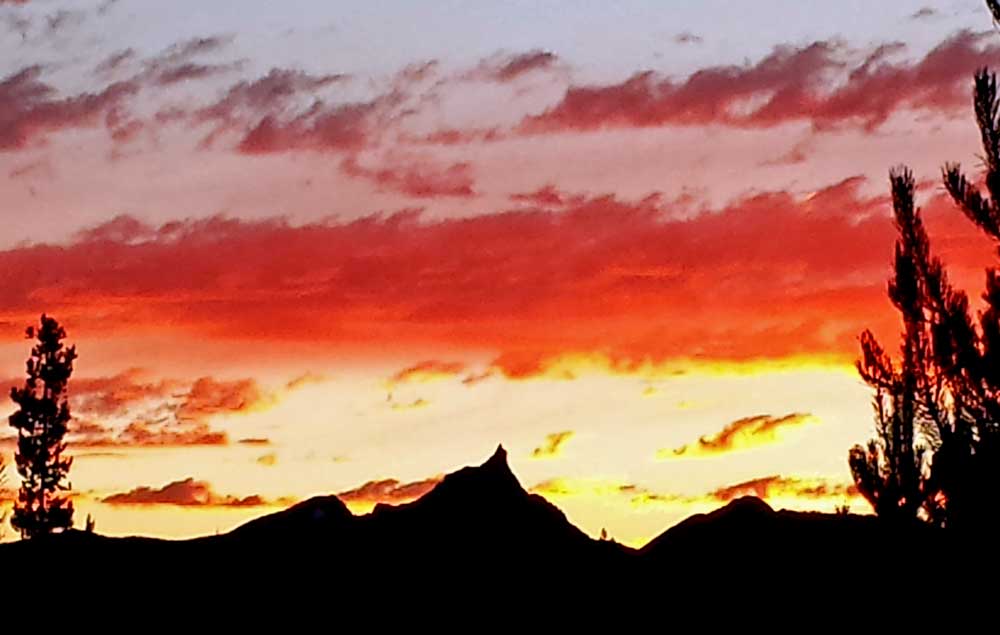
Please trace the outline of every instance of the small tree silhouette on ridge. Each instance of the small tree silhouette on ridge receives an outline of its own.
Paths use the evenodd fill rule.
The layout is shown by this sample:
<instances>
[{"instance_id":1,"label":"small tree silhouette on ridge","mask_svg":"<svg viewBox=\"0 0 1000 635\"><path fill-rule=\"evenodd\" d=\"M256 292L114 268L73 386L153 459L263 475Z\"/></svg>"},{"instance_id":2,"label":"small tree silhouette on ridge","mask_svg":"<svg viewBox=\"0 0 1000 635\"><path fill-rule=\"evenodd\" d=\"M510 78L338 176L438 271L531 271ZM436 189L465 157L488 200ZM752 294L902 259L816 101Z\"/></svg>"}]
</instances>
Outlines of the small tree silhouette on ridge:
<instances>
[{"instance_id":1,"label":"small tree silhouette on ridge","mask_svg":"<svg viewBox=\"0 0 1000 635\"><path fill-rule=\"evenodd\" d=\"M29 326L26 331L27 338L37 340L26 363L26 379L23 387L11 389L11 399L20 408L8 418L10 425L18 430L17 449L15 453L15 464L22 481L14 507L11 523L25 539L71 528L73 520L73 502L59 493L70 489L65 481L73 459L62 455L65 449L64 437L71 417L67 399L67 386L77 354L74 346L64 347L65 331L56 320L42 314L39 327Z\"/></svg>"}]
</instances>

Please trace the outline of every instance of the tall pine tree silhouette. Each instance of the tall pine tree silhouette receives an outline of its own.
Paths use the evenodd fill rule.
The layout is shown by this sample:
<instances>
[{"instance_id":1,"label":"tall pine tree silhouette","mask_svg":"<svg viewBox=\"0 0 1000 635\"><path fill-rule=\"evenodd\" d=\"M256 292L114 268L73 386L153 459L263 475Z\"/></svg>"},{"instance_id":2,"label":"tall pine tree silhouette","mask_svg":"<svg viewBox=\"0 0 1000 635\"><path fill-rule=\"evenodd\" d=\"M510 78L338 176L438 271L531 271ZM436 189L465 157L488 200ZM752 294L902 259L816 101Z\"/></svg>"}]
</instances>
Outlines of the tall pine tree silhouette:
<instances>
[{"instance_id":1,"label":"tall pine tree silhouette","mask_svg":"<svg viewBox=\"0 0 1000 635\"><path fill-rule=\"evenodd\" d=\"M67 385L77 356L75 347L62 344L67 334L56 320L42 314L39 327L29 326L26 331L27 339L37 339L25 364L27 377L23 387L11 389L11 399L20 408L8 418L10 425L19 431L14 463L22 480L10 523L27 539L67 529L72 526L73 502L60 493L70 489L65 481L73 459L63 455L66 446L64 440L71 417L67 399Z\"/></svg>"},{"instance_id":2,"label":"tall pine tree silhouette","mask_svg":"<svg viewBox=\"0 0 1000 635\"><path fill-rule=\"evenodd\" d=\"M935 482L948 502L948 519L953 525L1000 526L1000 270L992 266L986 270L984 306L979 314L978 325L967 315L944 315L942 319L942 345L939 357L955 402L954 430L947 430L933 474ZM945 187L960 210L983 232L1000 246L1000 102L998 96L996 75L985 68L976 73L974 87L974 107L981 140L986 196L963 174L960 164L946 164L943 173ZM989 5L995 16L1000 14L1000 7L993 1Z\"/></svg>"},{"instance_id":3,"label":"tall pine tree silhouette","mask_svg":"<svg viewBox=\"0 0 1000 635\"><path fill-rule=\"evenodd\" d=\"M894 218L898 236L895 248L894 274L888 285L889 298L900 313L904 327L900 349L901 358L897 366L869 330L861 334L862 358L856 363L860 375L875 391L876 436L865 446L856 446L849 452L849 463L858 490L870 503L878 515L896 522L914 520L924 505L924 462L927 449L921 438L933 438L933 431L926 428L928 411L922 399L933 391L930 349L932 344L927 311L927 290L923 275L931 266L928 241L919 212L914 203L915 182L912 174L907 168L897 168L890 173Z\"/></svg>"},{"instance_id":4,"label":"tall pine tree silhouette","mask_svg":"<svg viewBox=\"0 0 1000 635\"><path fill-rule=\"evenodd\" d=\"M861 336L863 356L858 366L864 380L875 389L876 437L865 447L856 445L848 456L855 482L880 516L903 518L919 516L938 525L965 530L1000 529L1000 268L987 268L983 308L974 319L967 295L951 287L941 262L931 255L929 242L913 200L914 187L912 175L904 169L892 174L894 212L898 234L894 276L889 288L890 297L903 316L904 331L898 368L868 331ZM943 170L944 187L962 213L1000 246L1000 98L995 74L984 68L975 73L973 103L983 151L985 196L958 164L946 164ZM995 22L1000 22L1000 0L986 0Z\"/></svg>"}]
</instances>

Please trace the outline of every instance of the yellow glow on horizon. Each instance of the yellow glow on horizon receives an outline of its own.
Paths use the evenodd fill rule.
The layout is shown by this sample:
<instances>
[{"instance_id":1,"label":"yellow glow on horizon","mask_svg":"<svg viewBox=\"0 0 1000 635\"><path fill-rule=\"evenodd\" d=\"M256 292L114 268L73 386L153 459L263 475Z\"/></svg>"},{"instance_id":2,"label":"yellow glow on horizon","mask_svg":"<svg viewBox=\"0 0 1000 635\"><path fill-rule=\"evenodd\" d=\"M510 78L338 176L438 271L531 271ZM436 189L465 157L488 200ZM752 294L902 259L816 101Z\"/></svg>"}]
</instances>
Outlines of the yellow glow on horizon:
<instances>
[{"instance_id":1,"label":"yellow glow on horizon","mask_svg":"<svg viewBox=\"0 0 1000 635\"><path fill-rule=\"evenodd\" d=\"M637 360L615 357L599 353L568 353L544 359L536 371L523 375L505 376L512 380L523 381L540 379L551 380L570 380L589 375L633 376L650 380L666 379L681 376L719 376L787 373L815 371L838 371L855 374L854 356L831 354L798 355L779 358L769 358L765 357L742 360L710 360L687 357L676 357L659 361L647 359ZM655 394L656 388L651 386L652 391L646 390L647 395Z\"/></svg>"}]
</instances>

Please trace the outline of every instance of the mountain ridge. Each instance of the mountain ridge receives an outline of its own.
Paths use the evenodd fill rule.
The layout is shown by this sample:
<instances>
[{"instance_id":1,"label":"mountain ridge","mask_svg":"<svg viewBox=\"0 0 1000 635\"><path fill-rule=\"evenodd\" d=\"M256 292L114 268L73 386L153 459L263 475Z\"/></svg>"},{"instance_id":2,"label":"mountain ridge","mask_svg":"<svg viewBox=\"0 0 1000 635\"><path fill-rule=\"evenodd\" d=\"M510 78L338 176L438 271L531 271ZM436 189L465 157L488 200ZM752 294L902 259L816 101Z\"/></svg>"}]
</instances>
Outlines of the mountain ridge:
<instances>
[{"instance_id":1,"label":"mountain ridge","mask_svg":"<svg viewBox=\"0 0 1000 635\"><path fill-rule=\"evenodd\" d=\"M78 531L0 546L0 556L13 563L50 559L86 566L135 568L138 564L163 571L214 571L238 581L251 567L299 580L298 573L311 567L340 572L347 580L389 579L416 583L432 579L446 585L485 584L512 576L541 588L596 589L609 580L626 581L657 579L669 570L670 579L658 583L682 593L714 588L722 571L729 583L758 576L794 575L808 579L841 576L840 567L870 550L882 550L905 565L908 550L945 545L940 532L920 527L890 528L873 516L777 511L756 497L739 498L712 512L694 515L661 533L638 550L613 541L593 539L571 523L560 509L539 495L526 492L510 469L505 451L501 445L486 462L449 473L432 490L416 500L398 505L378 505L369 513L355 516L336 496L317 496L248 522L224 534L181 540L164 540L140 537L113 538Z\"/></svg>"}]
</instances>

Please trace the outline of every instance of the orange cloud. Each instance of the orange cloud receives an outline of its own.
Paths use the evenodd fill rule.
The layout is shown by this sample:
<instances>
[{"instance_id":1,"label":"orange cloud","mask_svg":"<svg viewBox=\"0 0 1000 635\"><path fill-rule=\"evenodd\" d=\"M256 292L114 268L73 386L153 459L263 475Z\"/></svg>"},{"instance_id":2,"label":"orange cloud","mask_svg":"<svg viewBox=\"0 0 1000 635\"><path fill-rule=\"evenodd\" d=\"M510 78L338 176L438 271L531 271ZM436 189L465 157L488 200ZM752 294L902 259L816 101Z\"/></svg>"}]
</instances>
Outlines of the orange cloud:
<instances>
[{"instance_id":1,"label":"orange cloud","mask_svg":"<svg viewBox=\"0 0 1000 635\"><path fill-rule=\"evenodd\" d=\"M562 448L574 435L574 431L563 431L547 435L543 445L535 448L530 455L534 458L539 459L557 457L561 452Z\"/></svg>"},{"instance_id":2,"label":"orange cloud","mask_svg":"<svg viewBox=\"0 0 1000 635\"><path fill-rule=\"evenodd\" d=\"M426 360L401 370L390 378L390 384L422 383L455 377L465 370L465 364L458 362L451 362L435 360Z\"/></svg>"},{"instance_id":3,"label":"orange cloud","mask_svg":"<svg viewBox=\"0 0 1000 635\"><path fill-rule=\"evenodd\" d=\"M217 380L210 377L201 377L194 382L176 409L176 414L179 420L200 420L211 415L241 413L262 409L273 405L277 399L264 393L254 379L245 379L227 381Z\"/></svg>"},{"instance_id":4,"label":"orange cloud","mask_svg":"<svg viewBox=\"0 0 1000 635\"><path fill-rule=\"evenodd\" d=\"M213 430L206 423L199 421L137 420L132 422L122 431L114 437L93 439L86 438L74 440L73 444L85 446L161 446L168 447L225 445L229 442L227 433Z\"/></svg>"},{"instance_id":5,"label":"orange cloud","mask_svg":"<svg viewBox=\"0 0 1000 635\"><path fill-rule=\"evenodd\" d=\"M159 380L149 381L145 380L145 373L142 369L132 368L112 376L102 377L88 377L74 378L72 385L73 410L96 416L103 416L119 414L133 405L152 399L163 399L181 387L181 382L170 380Z\"/></svg>"},{"instance_id":6,"label":"orange cloud","mask_svg":"<svg viewBox=\"0 0 1000 635\"><path fill-rule=\"evenodd\" d=\"M339 493L337 497L351 508L370 508L377 504L398 504L413 501L432 490L444 477L437 476L428 479L406 483L402 483L395 479L387 479L370 481L356 488Z\"/></svg>"},{"instance_id":7,"label":"orange cloud","mask_svg":"<svg viewBox=\"0 0 1000 635\"><path fill-rule=\"evenodd\" d=\"M286 383L286 389L291 391L296 390L304 386L322 383L328 381L328 377L324 375L311 372L304 373L306 374L295 377Z\"/></svg>"},{"instance_id":8,"label":"orange cloud","mask_svg":"<svg viewBox=\"0 0 1000 635\"><path fill-rule=\"evenodd\" d=\"M821 479L792 478L775 475L751 480L717 489L709 494L710 498L725 502L744 496L754 496L763 499L787 497L805 499L851 498L859 496L855 485L839 482L834 482Z\"/></svg>"},{"instance_id":9,"label":"orange cloud","mask_svg":"<svg viewBox=\"0 0 1000 635\"><path fill-rule=\"evenodd\" d=\"M475 385L487 380L495 374L493 369L486 369L485 371L468 373L462 380L462 384L469 386Z\"/></svg>"},{"instance_id":10,"label":"orange cloud","mask_svg":"<svg viewBox=\"0 0 1000 635\"><path fill-rule=\"evenodd\" d=\"M270 453L259 456L256 460L258 464L270 467L274 466L277 462L277 455L274 453Z\"/></svg>"},{"instance_id":11,"label":"orange cloud","mask_svg":"<svg viewBox=\"0 0 1000 635\"><path fill-rule=\"evenodd\" d=\"M168 505L190 507L258 507L272 504L257 495L238 497L218 494L213 491L209 483L188 478L183 480L172 482L160 488L141 486L126 492L110 495L101 499L104 504L120 506Z\"/></svg>"},{"instance_id":12,"label":"orange cloud","mask_svg":"<svg viewBox=\"0 0 1000 635\"><path fill-rule=\"evenodd\" d=\"M70 403L74 418L71 422L69 432L71 445L84 447L225 445L229 443L228 434L213 429L208 421L212 416L241 414L271 407L278 397L265 391L252 379L222 380L206 376L190 381L175 379L148 379L144 370L132 368L112 376L72 378L70 384ZM23 379L9 379L7 385L21 384Z\"/></svg>"},{"instance_id":13,"label":"orange cloud","mask_svg":"<svg viewBox=\"0 0 1000 635\"><path fill-rule=\"evenodd\" d=\"M716 434L701 437L694 443L670 450L660 450L657 454L657 458L689 457L708 456L752 448L779 440L779 431L789 428L802 426L815 420L810 414L793 413L780 417L761 415L742 418L732 422Z\"/></svg>"}]
</instances>

